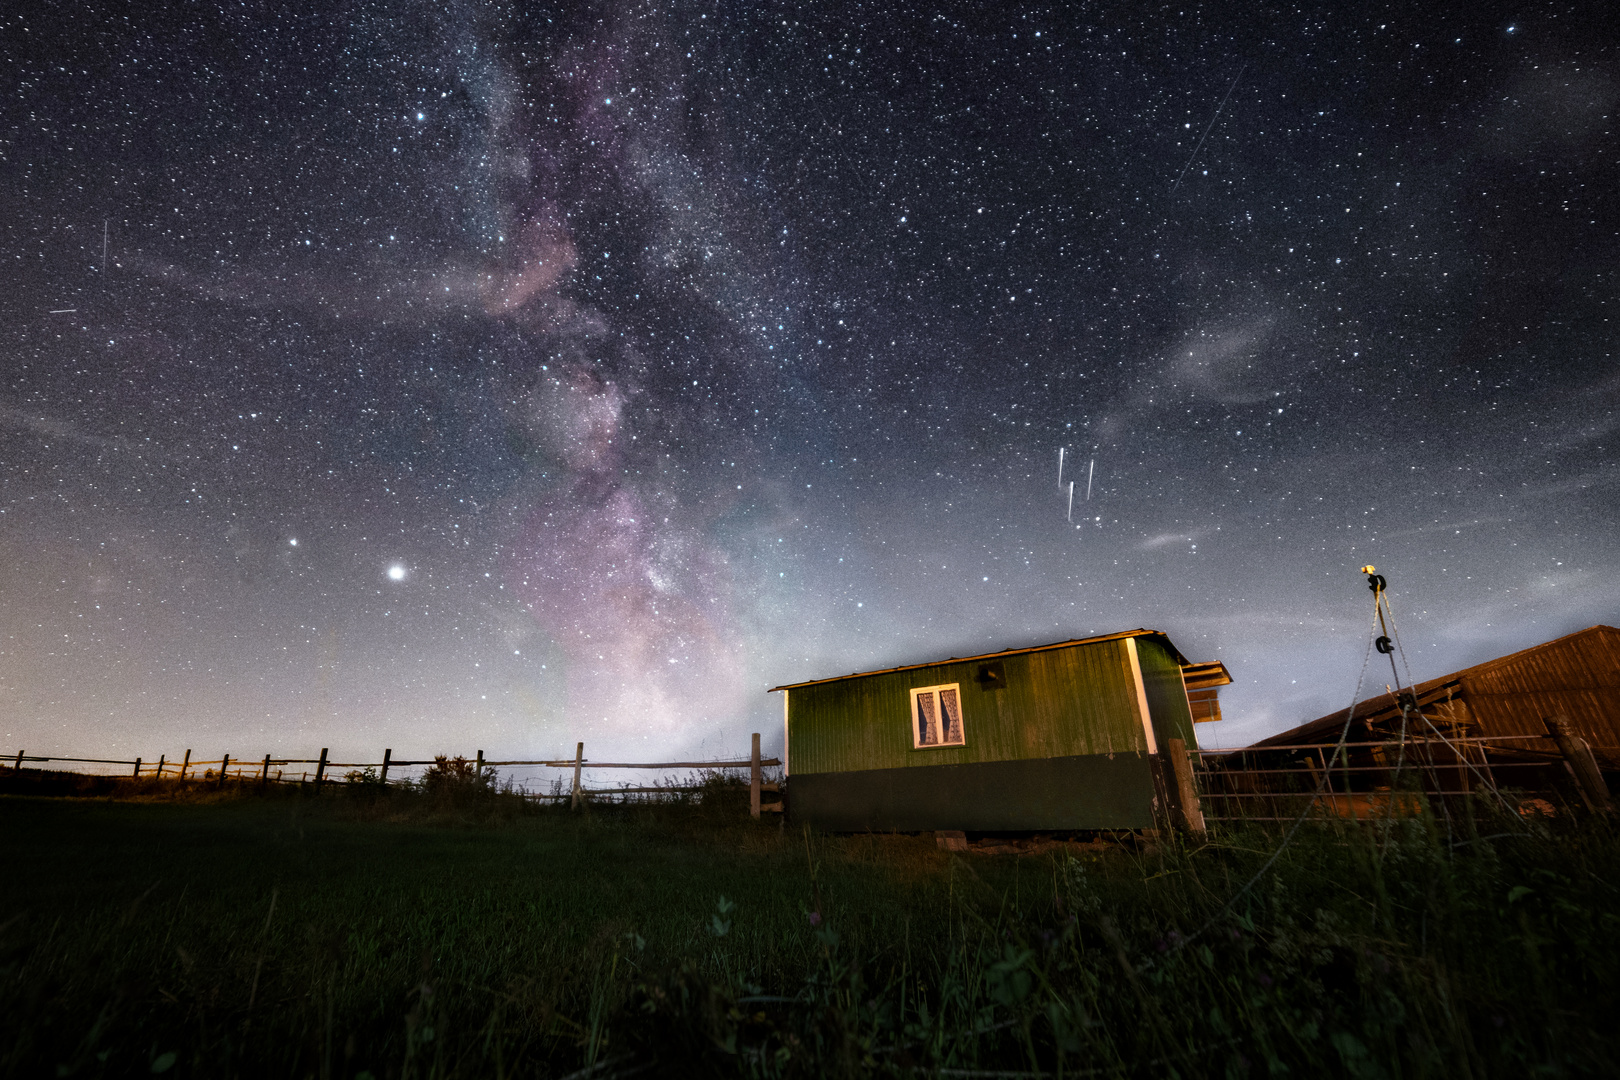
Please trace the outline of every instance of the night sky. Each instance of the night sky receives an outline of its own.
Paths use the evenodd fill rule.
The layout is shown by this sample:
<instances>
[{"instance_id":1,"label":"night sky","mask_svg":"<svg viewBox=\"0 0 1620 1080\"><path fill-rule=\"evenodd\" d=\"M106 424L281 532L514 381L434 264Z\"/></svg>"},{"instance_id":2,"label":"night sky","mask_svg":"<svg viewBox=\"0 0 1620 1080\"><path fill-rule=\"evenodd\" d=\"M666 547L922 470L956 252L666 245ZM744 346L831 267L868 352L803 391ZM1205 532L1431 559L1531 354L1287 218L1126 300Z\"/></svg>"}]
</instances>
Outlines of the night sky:
<instances>
[{"instance_id":1,"label":"night sky","mask_svg":"<svg viewBox=\"0 0 1620 1080\"><path fill-rule=\"evenodd\" d=\"M1422 679L1620 615L1620 367L1615 364L1620 260L1620 24L1606 5L1388 7L810 4L277 3L9 6L0 19L0 752L232 756L552 754L739 756L752 730L781 745L780 683L1145 626L1165 631L1191 660L1223 659L1236 679L1204 744L1237 745L1345 706L1361 666L1372 605L1359 565L1384 572L1413 674Z\"/></svg>"}]
</instances>

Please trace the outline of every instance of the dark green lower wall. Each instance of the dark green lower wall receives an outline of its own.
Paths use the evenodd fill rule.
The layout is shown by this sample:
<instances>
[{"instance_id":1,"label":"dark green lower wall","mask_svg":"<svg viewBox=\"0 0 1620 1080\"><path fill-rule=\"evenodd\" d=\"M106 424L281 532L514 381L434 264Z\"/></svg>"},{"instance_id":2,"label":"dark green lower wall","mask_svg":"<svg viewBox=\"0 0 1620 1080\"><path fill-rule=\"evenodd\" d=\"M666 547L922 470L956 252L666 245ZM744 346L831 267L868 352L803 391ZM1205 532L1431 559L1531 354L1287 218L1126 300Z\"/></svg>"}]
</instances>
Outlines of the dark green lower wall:
<instances>
[{"instance_id":1,"label":"dark green lower wall","mask_svg":"<svg viewBox=\"0 0 1620 1080\"><path fill-rule=\"evenodd\" d=\"M942 830L987 831L1133 829L1153 827L1154 784L1148 759L1133 754L1096 755L829 773L792 774L787 783L787 808L791 818L830 831L915 831Z\"/></svg>"}]
</instances>

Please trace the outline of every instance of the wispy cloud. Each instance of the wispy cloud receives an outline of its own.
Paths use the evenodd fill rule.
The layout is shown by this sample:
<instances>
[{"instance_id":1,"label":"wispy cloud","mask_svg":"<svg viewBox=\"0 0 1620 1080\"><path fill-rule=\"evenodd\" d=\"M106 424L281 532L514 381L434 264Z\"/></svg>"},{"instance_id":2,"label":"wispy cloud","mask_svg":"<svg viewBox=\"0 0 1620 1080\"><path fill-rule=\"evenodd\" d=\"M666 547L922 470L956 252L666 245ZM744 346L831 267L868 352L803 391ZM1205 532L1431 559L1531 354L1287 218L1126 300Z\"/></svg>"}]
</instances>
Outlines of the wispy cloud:
<instances>
[{"instance_id":1,"label":"wispy cloud","mask_svg":"<svg viewBox=\"0 0 1620 1080\"><path fill-rule=\"evenodd\" d=\"M1167 532L1148 537L1136 546L1141 550L1157 550L1171 545L1195 543L1201 534L1200 532L1188 533Z\"/></svg>"},{"instance_id":2,"label":"wispy cloud","mask_svg":"<svg viewBox=\"0 0 1620 1080\"><path fill-rule=\"evenodd\" d=\"M139 443L121 436L105 436L88 432L73 423L14 406L0 405L0 423L27 430L43 438L62 440L103 449L150 452L154 449L151 443Z\"/></svg>"}]
</instances>

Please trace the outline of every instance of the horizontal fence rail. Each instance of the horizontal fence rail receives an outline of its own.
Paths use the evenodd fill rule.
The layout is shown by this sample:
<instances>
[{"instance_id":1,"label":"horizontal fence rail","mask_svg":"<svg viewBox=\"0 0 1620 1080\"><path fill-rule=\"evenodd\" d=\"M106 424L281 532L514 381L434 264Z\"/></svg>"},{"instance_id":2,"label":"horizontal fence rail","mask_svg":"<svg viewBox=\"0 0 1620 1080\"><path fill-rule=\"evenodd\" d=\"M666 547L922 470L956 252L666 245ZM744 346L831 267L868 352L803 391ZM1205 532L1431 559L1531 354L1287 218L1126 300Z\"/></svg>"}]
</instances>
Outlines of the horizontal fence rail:
<instances>
[{"instance_id":1,"label":"horizontal fence rail","mask_svg":"<svg viewBox=\"0 0 1620 1080\"><path fill-rule=\"evenodd\" d=\"M1205 757L1217 757L1242 754L1287 753L1305 750L1337 749L1341 745L1336 742L1280 744L1227 748L1202 748L1190 752ZM1449 736L1443 739L1430 736L1412 735L1403 741L1408 748L1426 744L1437 746L1493 743L1513 741L1548 742L1551 735ZM1347 741L1342 745L1346 749L1385 747L1399 748L1404 743L1398 738L1377 741ZM1615 747L1597 747L1601 749L1620 749Z\"/></svg>"},{"instance_id":2,"label":"horizontal fence rail","mask_svg":"<svg viewBox=\"0 0 1620 1080\"><path fill-rule=\"evenodd\" d=\"M747 759L732 760L635 763L599 762L586 758L578 762L584 769L653 769L672 770L749 768L754 763ZM154 775L157 766L153 759L101 759L21 754L0 757L0 761L11 763L55 762L142 766L141 775ZM436 765L437 759L392 759L385 763L381 761L359 762L324 761L328 770L379 768L386 764L391 768ZM504 760L461 758L466 762L488 768L520 766L539 766L571 768L577 763L572 759L544 760ZM228 757L220 759L189 759L188 771L226 764L257 769L265 759ZM301 759L271 757L268 763L274 767L292 764L321 764L322 758ZM174 775L182 759L165 760L164 775ZM782 763L777 758L763 758L757 763L762 767L776 767Z\"/></svg>"}]
</instances>

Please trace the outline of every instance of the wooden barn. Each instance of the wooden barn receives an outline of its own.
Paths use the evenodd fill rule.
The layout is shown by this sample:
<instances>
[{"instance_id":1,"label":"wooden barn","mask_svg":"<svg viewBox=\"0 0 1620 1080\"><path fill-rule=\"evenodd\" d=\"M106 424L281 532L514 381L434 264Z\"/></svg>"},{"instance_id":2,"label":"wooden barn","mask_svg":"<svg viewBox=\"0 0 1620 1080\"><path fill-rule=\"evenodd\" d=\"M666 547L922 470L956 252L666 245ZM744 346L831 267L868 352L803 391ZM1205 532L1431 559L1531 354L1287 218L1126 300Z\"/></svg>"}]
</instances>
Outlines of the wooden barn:
<instances>
[{"instance_id":1,"label":"wooden barn","mask_svg":"<svg viewBox=\"0 0 1620 1080\"><path fill-rule=\"evenodd\" d=\"M1546 739L1548 718L1566 717L1574 734L1585 740L1605 770L1620 770L1620 629L1600 625L1418 684L1414 689L1416 707L1446 735L1496 740L1489 752L1508 757L1515 746L1546 753L1527 740ZM1398 736L1401 719L1400 705L1390 694L1383 693L1356 704L1349 737L1352 742L1371 742ZM1336 741L1345 723L1345 709L1255 743L1256 748L1285 747Z\"/></svg>"},{"instance_id":2,"label":"wooden barn","mask_svg":"<svg viewBox=\"0 0 1620 1080\"><path fill-rule=\"evenodd\" d=\"M1387 691L1356 703L1352 714L1343 709L1239 750L1205 759L1202 798L1217 818L1290 818L1304 805L1296 802L1324 785L1329 812L1348 814L1372 813L1387 792L1417 786L1430 797L1455 795L1487 788L1521 797L1535 794L1596 808L1607 807L1611 798L1603 774L1620 771L1620 629L1601 625L1427 681L1397 696ZM1347 742L1344 755L1330 768L1342 732Z\"/></svg>"},{"instance_id":3,"label":"wooden barn","mask_svg":"<svg viewBox=\"0 0 1620 1080\"><path fill-rule=\"evenodd\" d=\"M1162 823L1178 789L1175 769L1185 773L1186 755L1171 763L1172 746L1195 748L1194 721L1220 719L1213 691L1231 681L1222 663L1190 664L1162 632L1140 630L779 686L770 691L783 693L788 812L794 818L828 830L955 830L985 832L1143 829Z\"/></svg>"}]
</instances>

